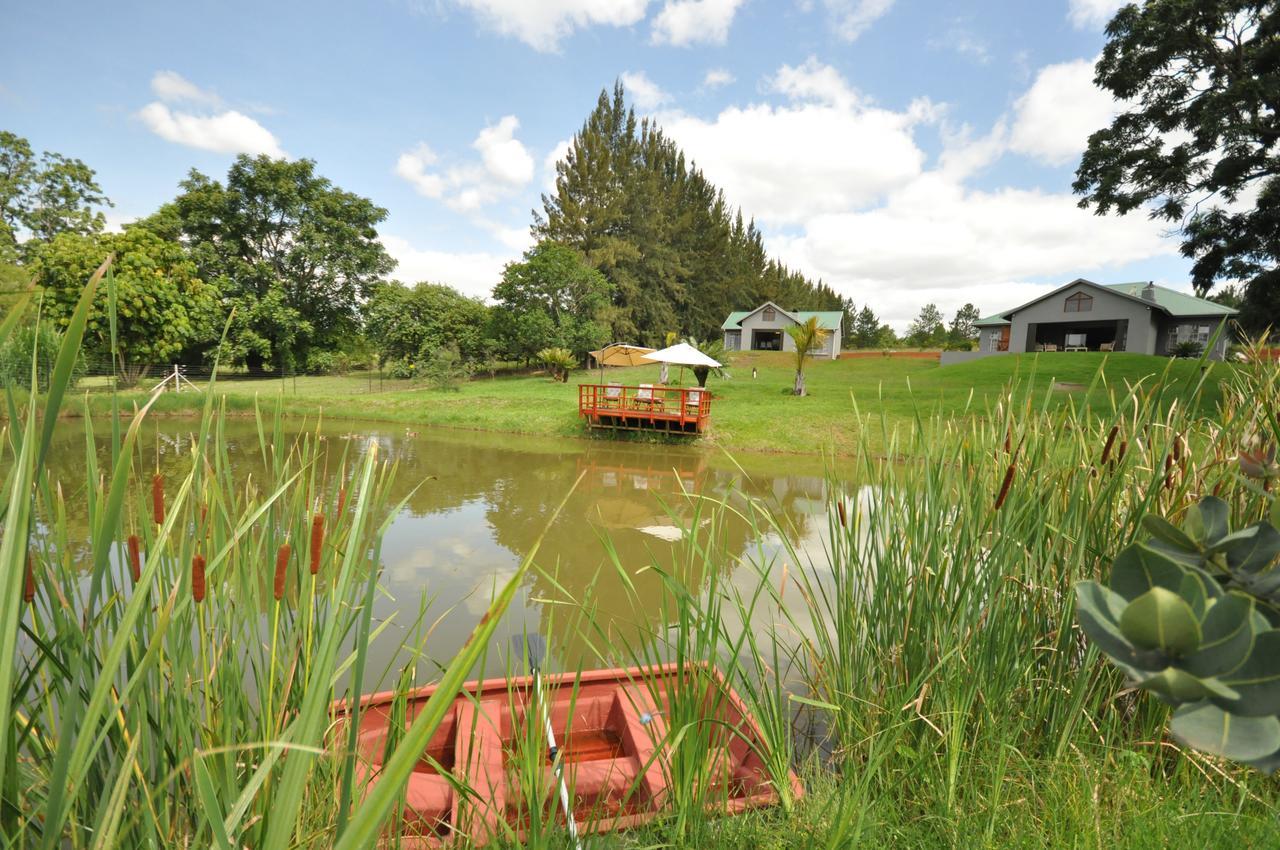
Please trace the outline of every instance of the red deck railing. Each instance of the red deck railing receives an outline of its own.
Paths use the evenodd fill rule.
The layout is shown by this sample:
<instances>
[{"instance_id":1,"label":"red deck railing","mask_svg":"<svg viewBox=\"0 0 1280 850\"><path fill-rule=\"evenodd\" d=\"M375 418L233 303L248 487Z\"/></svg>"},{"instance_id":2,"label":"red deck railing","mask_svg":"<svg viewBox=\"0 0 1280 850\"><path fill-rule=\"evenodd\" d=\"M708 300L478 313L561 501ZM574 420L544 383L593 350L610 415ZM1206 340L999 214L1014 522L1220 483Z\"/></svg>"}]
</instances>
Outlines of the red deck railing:
<instances>
[{"instance_id":1,"label":"red deck railing","mask_svg":"<svg viewBox=\"0 0 1280 850\"><path fill-rule=\"evenodd\" d=\"M702 433L710 423L711 398L707 389L657 386L627 386L612 384L584 384L579 386L579 413L592 427L666 431L696 434Z\"/></svg>"}]
</instances>

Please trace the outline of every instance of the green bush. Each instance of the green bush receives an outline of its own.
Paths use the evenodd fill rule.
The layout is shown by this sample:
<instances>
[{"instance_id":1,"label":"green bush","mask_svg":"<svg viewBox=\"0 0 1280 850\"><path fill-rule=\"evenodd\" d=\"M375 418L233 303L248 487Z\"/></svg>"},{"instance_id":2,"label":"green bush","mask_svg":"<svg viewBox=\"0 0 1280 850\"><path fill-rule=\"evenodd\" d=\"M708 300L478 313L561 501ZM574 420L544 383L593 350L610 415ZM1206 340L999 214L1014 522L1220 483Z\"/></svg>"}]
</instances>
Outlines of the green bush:
<instances>
[{"instance_id":1,"label":"green bush","mask_svg":"<svg viewBox=\"0 0 1280 850\"><path fill-rule=\"evenodd\" d=\"M346 352L333 352L325 350L317 350L308 353L306 364L306 373L314 375L345 375L352 369L352 359Z\"/></svg>"},{"instance_id":2,"label":"green bush","mask_svg":"<svg viewBox=\"0 0 1280 850\"><path fill-rule=\"evenodd\" d=\"M1187 340L1175 344L1171 350L1171 354L1176 357L1183 358L1197 358L1203 353L1203 346L1197 342Z\"/></svg>"},{"instance_id":3,"label":"green bush","mask_svg":"<svg viewBox=\"0 0 1280 850\"><path fill-rule=\"evenodd\" d=\"M457 348L452 346L443 346L433 352L423 363L419 371L421 376L429 386L435 389L457 390L460 384L470 379L473 365L463 360Z\"/></svg>"},{"instance_id":4,"label":"green bush","mask_svg":"<svg viewBox=\"0 0 1280 850\"><path fill-rule=\"evenodd\" d=\"M8 339L0 343L0 383L26 387L30 386L33 359L35 363L38 388L42 392L48 389L57 354L62 344L63 335L47 322L25 324L15 328ZM78 355L71 377L72 386L84 374L85 366L82 354Z\"/></svg>"},{"instance_id":5,"label":"green bush","mask_svg":"<svg viewBox=\"0 0 1280 850\"><path fill-rule=\"evenodd\" d=\"M394 379L406 380L416 378L418 373L416 364L411 360L407 358L401 358L390 361L386 366L387 374Z\"/></svg>"}]
</instances>

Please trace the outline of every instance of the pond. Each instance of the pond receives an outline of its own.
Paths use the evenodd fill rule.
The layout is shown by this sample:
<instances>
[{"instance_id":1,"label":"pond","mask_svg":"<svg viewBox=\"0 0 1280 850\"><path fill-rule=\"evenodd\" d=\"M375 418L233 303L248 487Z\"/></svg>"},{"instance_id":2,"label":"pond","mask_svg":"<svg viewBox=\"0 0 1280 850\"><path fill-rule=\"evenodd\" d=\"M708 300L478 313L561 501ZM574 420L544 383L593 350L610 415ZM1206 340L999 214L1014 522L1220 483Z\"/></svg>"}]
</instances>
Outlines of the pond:
<instances>
[{"instance_id":1,"label":"pond","mask_svg":"<svg viewBox=\"0 0 1280 850\"><path fill-rule=\"evenodd\" d=\"M447 430L413 432L392 424L343 421L291 426L290 441L302 428L323 438L326 482L333 492L344 452L348 467L376 441L380 456L397 464L390 504L405 503L391 522L382 546L383 578L374 613L378 623L392 617L391 636L374 644L370 670L393 672L406 661L393 650L406 629L429 635L416 679L429 682L457 651L487 606L495 587L507 580L545 531L534 564L500 631L502 638L537 632L547 636L557 659L550 666L578 666L602 640L623 647L663 628L664 586L656 567L677 575L697 594L704 582L703 561L689 555L688 529L695 525L715 540L716 566L726 587L740 581L744 594L759 584L761 573L779 575L790 551L823 562L828 525L827 471L820 457L729 456L711 447L553 439ZM155 419L146 426L141 457L152 458L173 487L189 467L188 451L197 426L195 419ZM85 504L75 493L84 486L84 427L77 421L58 423L50 467L72 506ZM227 450L239 477L267 478L254 420L240 417L225 422ZM88 532L85 517L68 517L73 534ZM552 513L573 487L560 518L548 525ZM591 622L581 622L582 603L589 603ZM106 444L99 444L100 464L108 464ZM750 506L765 507L768 518Z\"/></svg>"}]
</instances>

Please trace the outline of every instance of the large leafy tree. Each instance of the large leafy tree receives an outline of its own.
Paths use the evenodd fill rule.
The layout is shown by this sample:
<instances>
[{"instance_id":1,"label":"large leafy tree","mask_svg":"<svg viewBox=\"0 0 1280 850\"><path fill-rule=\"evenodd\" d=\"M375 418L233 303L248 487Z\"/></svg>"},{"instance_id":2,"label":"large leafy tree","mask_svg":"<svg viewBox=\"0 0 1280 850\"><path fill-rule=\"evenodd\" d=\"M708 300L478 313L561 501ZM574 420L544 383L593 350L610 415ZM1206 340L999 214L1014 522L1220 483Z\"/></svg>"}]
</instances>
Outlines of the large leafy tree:
<instances>
[{"instance_id":1,"label":"large leafy tree","mask_svg":"<svg viewBox=\"0 0 1280 850\"><path fill-rule=\"evenodd\" d=\"M108 255L114 255L112 269L117 315L115 366L125 383L132 384L153 366L163 366L189 348L216 339L220 314L216 290L198 278L194 264L183 247L142 228L133 226L122 233L95 235L64 233L34 249L32 265L46 295L46 308L60 328L66 325L87 280ZM108 308L110 285L99 286L86 333L86 353L105 364L112 362Z\"/></svg>"},{"instance_id":2,"label":"large leafy tree","mask_svg":"<svg viewBox=\"0 0 1280 850\"><path fill-rule=\"evenodd\" d=\"M453 348L465 362L484 358L488 344L489 308L480 300L468 297L446 285L423 282L411 288L396 281L377 285L365 307L365 333L383 361L400 359L425 360L435 351L445 348Z\"/></svg>"},{"instance_id":3,"label":"large leafy tree","mask_svg":"<svg viewBox=\"0 0 1280 850\"><path fill-rule=\"evenodd\" d=\"M1183 254L1193 260L1192 281L1198 292L1208 292L1219 280L1247 282L1245 319L1263 325L1280 320L1280 122L1280 7L1267 0L1151 0L1122 7L1107 27L1107 42L1096 66L1095 82L1127 106L1109 125L1093 134L1078 168L1073 189L1100 214L1114 211L1124 214L1140 209L1181 229Z\"/></svg>"},{"instance_id":4,"label":"large leafy tree","mask_svg":"<svg viewBox=\"0 0 1280 850\"><path fill-rule=\"evenodd\" d=\"M506 264L502 280L494 287L495 323L510 354L529 360L544 347L559 347L568 349L578 358L608 341L609 330L604 321L612 287L605 276L585 262L578 252L566 246L544 241L536 245L524 254L522 261Z\"/></svg>"},{"instance_id":5,"label":"large leafy tree","mask_svg":"<svg viewBox=\"0 0 1280 850\"><path fill-rule=\"evenodd\" d=\"M94 207L112 205L97 183L95 172L80 160L47 151L36 157L27 139L7 131L0 131L0 262L16 254L19 236L24 233L38 241L47 241L64 232L87 234L101 232L105 222L103 214Z\"/></svg>"},{"instance_id":6,"label":"large leafy tree","mask_svg":"<svg viewBox=\"0 0 1280 850\"><path fill-rule=\"evenodd\" d=\"M882 323L869 305L865 305L857 313L852 323L852 331L850 335L851 344L856 348L863 349L874 348L881 342Z\"/></svg>"},{"instance_id":7,"label":"large leafy tree","mask_svg":"<svg viewBox=\"0 0 1280 850\"><path fill-rule=\"evenodd\" d=\"M193 170L181 186L182 194L146 224L161 233L172 232L188 245L202 276L218 285L226 308L235 308L226 355L256 371L304 362L311 348L335 348L358 327L360 303L395 265L379 240L376 228L387 212L365 198L343 190L316 173L314 161L239 156L229 170L225 184Z\"/></svg>"},{"instance_id":8,"label":"large leafy tree","mask_svg":"<svg viewBox=\"0 0 1280 850\"><path fill-rule=\"evenodd\" d=\"M978 338L978 330L975 323L981 319L981 315L978 309L971 303L966 303L957 310L948 331L948 342L954 345L963 345L971 343Z\"/></svg>"}]
</instances>

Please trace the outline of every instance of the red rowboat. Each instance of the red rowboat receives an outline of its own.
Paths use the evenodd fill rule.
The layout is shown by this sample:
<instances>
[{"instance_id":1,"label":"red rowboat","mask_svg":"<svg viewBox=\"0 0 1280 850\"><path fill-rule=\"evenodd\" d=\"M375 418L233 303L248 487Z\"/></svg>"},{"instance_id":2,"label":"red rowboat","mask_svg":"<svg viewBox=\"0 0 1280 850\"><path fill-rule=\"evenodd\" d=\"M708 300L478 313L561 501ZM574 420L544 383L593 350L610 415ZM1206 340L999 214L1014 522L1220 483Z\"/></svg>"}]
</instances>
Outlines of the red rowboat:
<instances>
[{"instance_id":1,"label":"red rowboat","mask_svg":"<svg viewBox=\"0 0 1280 850\"><path fill-rule=\"evenodd\" d=\"M522 840L528 822L526 765L535 765L541 776L531 778L545 812L565 821L556 791L559 781L548 754L541 724L548 715L578 832L603 832L635 826L661 815L667 803L671 761L667 721L673 688L702 687L707 711L700 734L709 742L704 788L710 810L730 814L777 803L778 795L759 756L763 743L758 727L738 697L714 668L701 667L682 681L677 664L650 668L621 668L541 677L545 706L538 706L533 676L468 682L430 741L407 785L401 838L403 848L440 848L464 836L478 847L499 834ZM398 699L393 691L362 697L359 716L357 785L367 791L377 782L390 731L402 722L406 728L436 689L428 685ZM341 701L333 706L340 731L350 719L350 706ZM796 776L786 777L795 798L804 793ZM473 793L459 792L459 781Z\"/></svg>"}]
</instances>

